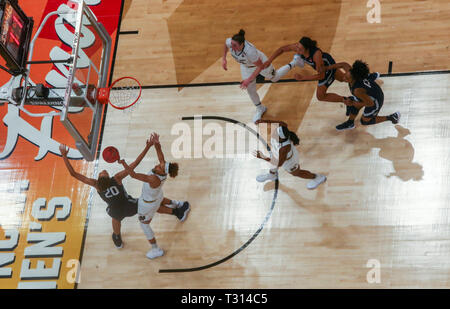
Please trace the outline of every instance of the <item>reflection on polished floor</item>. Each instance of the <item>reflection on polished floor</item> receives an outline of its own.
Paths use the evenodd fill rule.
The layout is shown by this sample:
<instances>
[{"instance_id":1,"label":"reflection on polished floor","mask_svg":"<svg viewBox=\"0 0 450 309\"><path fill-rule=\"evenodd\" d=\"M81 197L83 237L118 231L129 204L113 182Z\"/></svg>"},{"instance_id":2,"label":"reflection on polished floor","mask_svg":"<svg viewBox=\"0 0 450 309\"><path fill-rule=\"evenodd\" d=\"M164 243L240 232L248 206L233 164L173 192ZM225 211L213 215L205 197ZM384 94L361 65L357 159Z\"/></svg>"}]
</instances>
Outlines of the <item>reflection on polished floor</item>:
<instances>
[{"instance_id":1,"label":"reflection on polished floor","mask_svg":"<svg viewBox=\"0 0 450 309\"><path fill-rule=\"evenodd\" d=\"M114 145L127 162L134 160L144 147L151 132L159 133L166 159L180 163L179 175L174 179L168 179L164 187L166 197L190 202L192 208L186 221L181 223L173 216L157 214L151 224L164 256L153 260L145 258L149 246L135 216L122 221L123 250L116 250L111 239L111 220L105 211L106 205L93 190L71 178L58 154L47 151L16 132L16 141L11 143L7 114L19 117L19 111L10 106L0 106L3 124L0 128L0 192L2 198L0 210L0 287L16 288L21 281L43 283L22 277L23 265L37 268L42 259L47 270L54 266L58 277L52 277L52 288L222 288L450 288L450 188L450 124L450 55L449 50L450 0L382 0L380 23L368 23L368 1L352 0L206 0L102 0L88 1L116 39L117 47L111 69L112 80L127 75L137 78L144 87L141 102L131 110L121 111L108 107L105 117L100 151ZM381 116L399 111L402 116L399 124L360 125L358 116L354 130L338 132L334 127L346 120L344 104L319 102L316 97L317 82L285 82L297 73L313 74L312 68L292 69L281 82L258 84L258 92L267 111L263 118L284 121L300 138L299 152L301 168L327 175L327 181L316 190L307 190L306 181L280 171L279 182L257 183L255 177L270 167L250 154L257 147L263 151L268 134L263 129L258 141L251 123L255 108L236 82L241 81L240 67L228 53L228 71L221 66L224 42L241 28L246 30L246 39L269 57L280 46L296 42L303 36L310 36L338 62L367 61L372 72L381 72L385 99ZM55 141L74 144L60 122L52 119L34 118L25 129L33 133L46 127ZM119 164L107 164L101 157L92 163L79 158L71 161L78 172L93 178L105 168L112 174L120 170ZM46 252L49 256L32 259L25 253L35 244L28 237L45 234L61 237ZM48 0L28 6L38 22L46 9L67 0ZM136 170L146 174L158 160L152 148ZM140 197L142 183L128 177L123 182L132 197ZM81 280L75 283L67 279L72 270L70 260L81 263ZM335 81L329 91L349 96L348 85ZM286 53L274 60L274 67L279 68L292 60L293 53ZM189 148L182 156L178 146L183 135ZM45 39L41 53L52 47L50 37ZM69 207L71 216L65 221L59 218ZM67 196L67 205L54 204ZM7 153L7 138L14 154ZM220 83L224 85L194 85L199 83ZM37 215L45 217L37 223ZM51 250L60 250L59 257Z\"/></svg>"},{"instance_id":2,"label":"reflection on polished floor","mask_svg":"<svg viewBox=\"0 0 450 309\"><path fill-rule=\"evenodd\" d=\"M181 167L179 177L167 181L164 192L169 198L189 200L193 208L186 222L180 223L169 216L157 215L153 224L159 245L167 251L165 256L153 261L143 258L148 247L135 218L126 219L123 225L124 250L116 251L110 240L110 223L99 198L94 198L83 259L82 271L85 275L78 288L104 287L151 288L293 288L449 287L446 274L450 267L449 256L448 177L447 151L450 142L446 123L450 110L446 95L450 78L449 74L402 77L384 77L385 103L380 114L403 113L399 125L387 123L366 127L356 122L356 129L339 132L333 127L346 119L342 104L323 103L312 98L296 131L301 140L299 147L301 166L309 170L324 173L328 178L326 183L313 192L306 189L306 182L281 172L278 189L274 182L262 184L256 182L254 177L269 167L248 155L225 158L178 158ZM171 161L171 145L180 136L171 129L184 123L194 131L194 122L180 120L183 115L221 116L248 123L252 115L252 107L238 86L227 86L145 90L143 102L130 114L109 109L103 145L116 145L129 162L142 150L146 138L153 130L160 133L164 150ZM267 102L265 95L270 90L290 96L308 83L264 84L258 91L269 108L265 118L291 119L289 125L296 125L290 110L279 107L275 101ZM190 269L217 262L241 248L265 222L266 216L270 216L262 230L248 246L230 259L211 268L193 272L159 273L163 269ZM380 263L381 283L369 284L366 278L374 259ZM124 184L132 196L139 196L142 184L129 178ZM145 173L156 161L155 153L151 151L138 169ZM330 88L337 93L348 94L348 86L337 82ZM209 120L202 123L203 130L213 123L226 130L226 122ZM119 168L100 161L98 168ZM184 109L178 113L170 112L177 109L181 101ZM203 148L211 134L203 134ZM280 106L284 102L279 95ZM275 203L271 212L275 193Z\"/></svg>"}]
</instances>

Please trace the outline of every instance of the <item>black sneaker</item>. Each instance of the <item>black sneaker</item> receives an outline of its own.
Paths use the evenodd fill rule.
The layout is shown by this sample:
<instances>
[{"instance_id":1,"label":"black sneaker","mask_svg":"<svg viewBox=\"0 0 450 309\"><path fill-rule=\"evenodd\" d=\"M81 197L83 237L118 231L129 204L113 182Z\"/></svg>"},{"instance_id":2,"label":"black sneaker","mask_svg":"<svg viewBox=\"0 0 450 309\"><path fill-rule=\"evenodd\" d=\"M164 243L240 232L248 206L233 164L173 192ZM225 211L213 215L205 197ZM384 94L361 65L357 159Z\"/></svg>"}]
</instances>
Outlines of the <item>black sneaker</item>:
<instances>
[{"instance_id":1,"label":"black sneaker","mask_svg":"<svg viewBox=\"0 0 450 309\"><path fill-rule=\"evenodd\" d=\"M339 131L343 130L352 129L356 126L354 126L354 121L352 120L347 120L347 121L335 127Z\"/></svg>"},{"instance_id":2,"label":"black sneaker","mask_svg":"<svg viewBox=\"0 0 450 309\"><path fill-rule=\"evenodd\" d=\"M388 116L388 118L393 124L397 124L399 121L401 116L399 112L395 112L395 113Z\"/></svg>"},{"instance_id":3,"label":"black sneaker","mask_svg":"<svg viewBox=\"0 0 450 309\"><path fill-rule=\"evenodd\" d=\"M190 209L190 206L188 202L184 202L182 207L175 209L174 208L174 213L177 217L179 220L183 222L185 220Z\"/></svg>"},{"instance_id":4,"label":"black sneaker","mask_svg":"<svg viewBox=\"0 0 450 309\"><path fill-rule=\"evenodd\" d=\"M121 238L121 234L117 235L113 233L112 235L112 239L116 248L121 249L123 247L123 243Z\"/></svg>"}]
</instances>

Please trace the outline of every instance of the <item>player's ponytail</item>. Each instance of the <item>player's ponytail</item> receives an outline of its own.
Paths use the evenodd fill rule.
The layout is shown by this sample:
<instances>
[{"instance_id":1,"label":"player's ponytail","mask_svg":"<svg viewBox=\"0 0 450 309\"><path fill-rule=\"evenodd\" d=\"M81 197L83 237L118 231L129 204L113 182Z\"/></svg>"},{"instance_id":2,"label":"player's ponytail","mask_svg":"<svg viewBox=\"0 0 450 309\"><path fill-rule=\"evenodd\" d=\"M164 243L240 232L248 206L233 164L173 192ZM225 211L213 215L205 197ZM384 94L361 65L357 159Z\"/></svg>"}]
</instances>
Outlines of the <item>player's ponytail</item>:
<instances>
[{"instance_id":1,"label":"player's ponytail","mask_svg":"<svg viewBox=\"0 0 450 309\"><path fill-rule=\"evenodd\" d=\"M175 178L178 174L179 167L178 163L170 163L168 169L168 174L169 174L171 178Z\"/></svg>"},{"instance_id":2,"label":"player's ponytail","mask_svg":"<svg viewBox=\"0 0 450 309\"><path fill-rule=\"evenodd\" d=\"M239 44L243 44L245 41L245 31L242 29L240 29L240 30L237 34L233 35L232 40L238 42Z\"/></svg>"},{"instance_id":3,"label":"player's ponytail","mask_svg":"<svg viewBox=\"0 0 450 309\"><path fill-rule=\"evenodd\" d=\"M298 145L300 141L299 137L294 132L290 131L287 127L283 126L279 127L281 128L282 132L279 132L283 134L279 134L282 139L284 135L285 139L286 138L290 139L293 143L294 145Z\"/></svg>"},{"instance_id":4,"label":"player's ponytail","mask_svg":"<svg viewBox=\"0 0 450 309\"><path fill-rule=\"evenodd\" d=\"M317 41L315 41L308 37L302 37L299 41L300 45L301 43L305 49L309 51L313 48L316 48L317 46Z\"/></svg>"}]
</instances>

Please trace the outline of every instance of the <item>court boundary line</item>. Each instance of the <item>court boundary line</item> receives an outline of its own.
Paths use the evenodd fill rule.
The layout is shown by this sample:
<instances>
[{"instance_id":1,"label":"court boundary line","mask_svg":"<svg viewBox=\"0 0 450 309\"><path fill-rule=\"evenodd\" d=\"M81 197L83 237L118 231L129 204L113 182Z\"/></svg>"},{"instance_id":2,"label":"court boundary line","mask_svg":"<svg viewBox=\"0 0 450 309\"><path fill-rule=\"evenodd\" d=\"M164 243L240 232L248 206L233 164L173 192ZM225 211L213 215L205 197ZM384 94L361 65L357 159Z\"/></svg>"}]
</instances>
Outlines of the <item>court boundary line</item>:
<instances>
[{"instance_id":1,"label":"court boundary line","mask_svg":"<svg viewBox=\"0 0 450 309\"><path fill-rule=\"evenodd\" d=\"M241 81L232 81L228 82L221 82L203 83L181 84L172 84L154 85L150 85L142 86L142 89L153 89L176 88L187 88L198 87L219 86L240 85ZM390 73L386 73L380 74L380 77L393 77L412 76L429 75L433 75L450 74L450 70L439 70L437 71L424 71L410 72ZM298 81L294 79L282 79L275 83L271 82L270 80L266 80L256 83L259 84L268 84L300 82L311 82L309 81Z\"/></svg>"},{"instance_id":2,"label":"court boundary line","mask_svg":"<svg viewBox=\"0 0 450 309\"><path fill-rule=\"evenodd\" d=\"M260 226L250 239L246 242L239 248L232 253L221 259L215 262L202 266L190 268L159 269L159 273L191 272L198 271L210 268L218 265L227 261L235 256L241 252L253 242L263 229L265 225L270 218L273 212L276 202L278 194L279 181L278 178L275 181L274 195L272 201L271 206L263 221ZM266 149L270 152L270 148L266 141L262 138L260 134L245 124L236 120L229 118L218 116L192 116L188 117L182 117L182 120L185 121L198 119L205 120L220 120L232 123L241 126L246 129L253 134L265 145Z\"/></svg>"}]
</instances>

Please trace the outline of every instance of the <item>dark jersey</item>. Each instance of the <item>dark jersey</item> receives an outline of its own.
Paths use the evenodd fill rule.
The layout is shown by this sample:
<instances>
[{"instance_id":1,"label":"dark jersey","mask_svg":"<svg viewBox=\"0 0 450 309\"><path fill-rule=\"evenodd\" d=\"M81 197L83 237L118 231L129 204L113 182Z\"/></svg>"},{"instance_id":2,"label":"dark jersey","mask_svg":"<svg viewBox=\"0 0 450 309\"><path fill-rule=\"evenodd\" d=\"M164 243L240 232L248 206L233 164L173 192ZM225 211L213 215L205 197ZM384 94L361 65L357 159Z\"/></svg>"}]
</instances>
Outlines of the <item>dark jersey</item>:
<instances>
[{"instance_id":1,"label":"dark jersey","mask_svg":"<svg viewBox=\"0 0 450 309\"><path fill-rule=\"evenodd\" d=\"M373 106L365 106L363 116L366 117L372 117L377 116L384 102L384 95L379 85L374 81L379 77L379 73L373 73L368 76L368 78L361 81L357 81L352 85L349 84L350 92L359 100L357 101L362 101L361 98L357 97L354 91L358 88L363 88L366 92L369 97L373 100L374 104Z\"/></svg>"},{"instance_id":2,"label":"dark jersey","mask_svg":"<svg viewBox=\"0 0 450 309\"><path fill-rule=\"evenodd\" d=\"M317 70L317 65L314 60L314 55L318 50L322 51L320 49L316 47L312 47L309 53L309 56L307 57L301 55L301 57L304 61L306 63L312 67L316 70ZM336 63L335 62L335 61L331 55L327 53L323 52L322 53L322 59L324 63L324 66L328 66Z\"/></svg>"},{"instance_id":3,"label":"dark jersey","mask_svg":"<svg viewBox=\"0 0 450 309\"><path fill-rule=\"evenodd\" d=\"M363 88L366 92L368 96L372 98L372 100L376 100L379 102L383 102L384 100L384 95L382 90L378 84L374 81L379 77L379 73L372 73L365 79L360 81L356 81L353 85L349 85L351 93L361 101L361 98L358 98L354 92L356 88Z\"/></svg>"},{"instance_id":4,"label":"dark jersey","mask_svg":"<svg viewBox=\"0 0 450 309\"><path fill-rule=\"evenodd\" d=\"M328 87L334 82L335 78L335 74L336 70L334 68L333 70L329 70L325 72L325 76L324 79L318 81L318 85L320 86L324 86ZM306 63L312 67L317 71L317 65L314 60L314 56L317 51L321 51L318 47L314 47L310 50L308 58L303 56L302 54L301 57L304 61ZM325 67L333 64L335 64L335 61L331 55L327 53L322 52L322 59Z\"/></svg>"},{"instance_id":5,"label":"dark jersey","mask_svg":"<svg viewBox=\"0 0 450 309\"><path fill-rule=\"evenodd\" d=\"M127 192L125 190L123 185L118 184L116 180L113 178L111 178L111 183L109 187L104 191L100 192L101 191L98 192L100 196L108 205L108 206L119 205L126 203L128 196Z\"/></svg>"},{"instance_id":6,"label":"dark jersey","mask_svg":"<svg viewBox=\"0 0 450 309\"><path fill-rule=\"evenodd\" d=\"M137 200L128 195L123 185L118 184L114 178L111 178L111 183L109 187L104 191L98 192L100 196L108 205L107 209L107 213L112 217L120 221L125 217L132 216L137 213Z\"/></svg>"}]
</instances>

